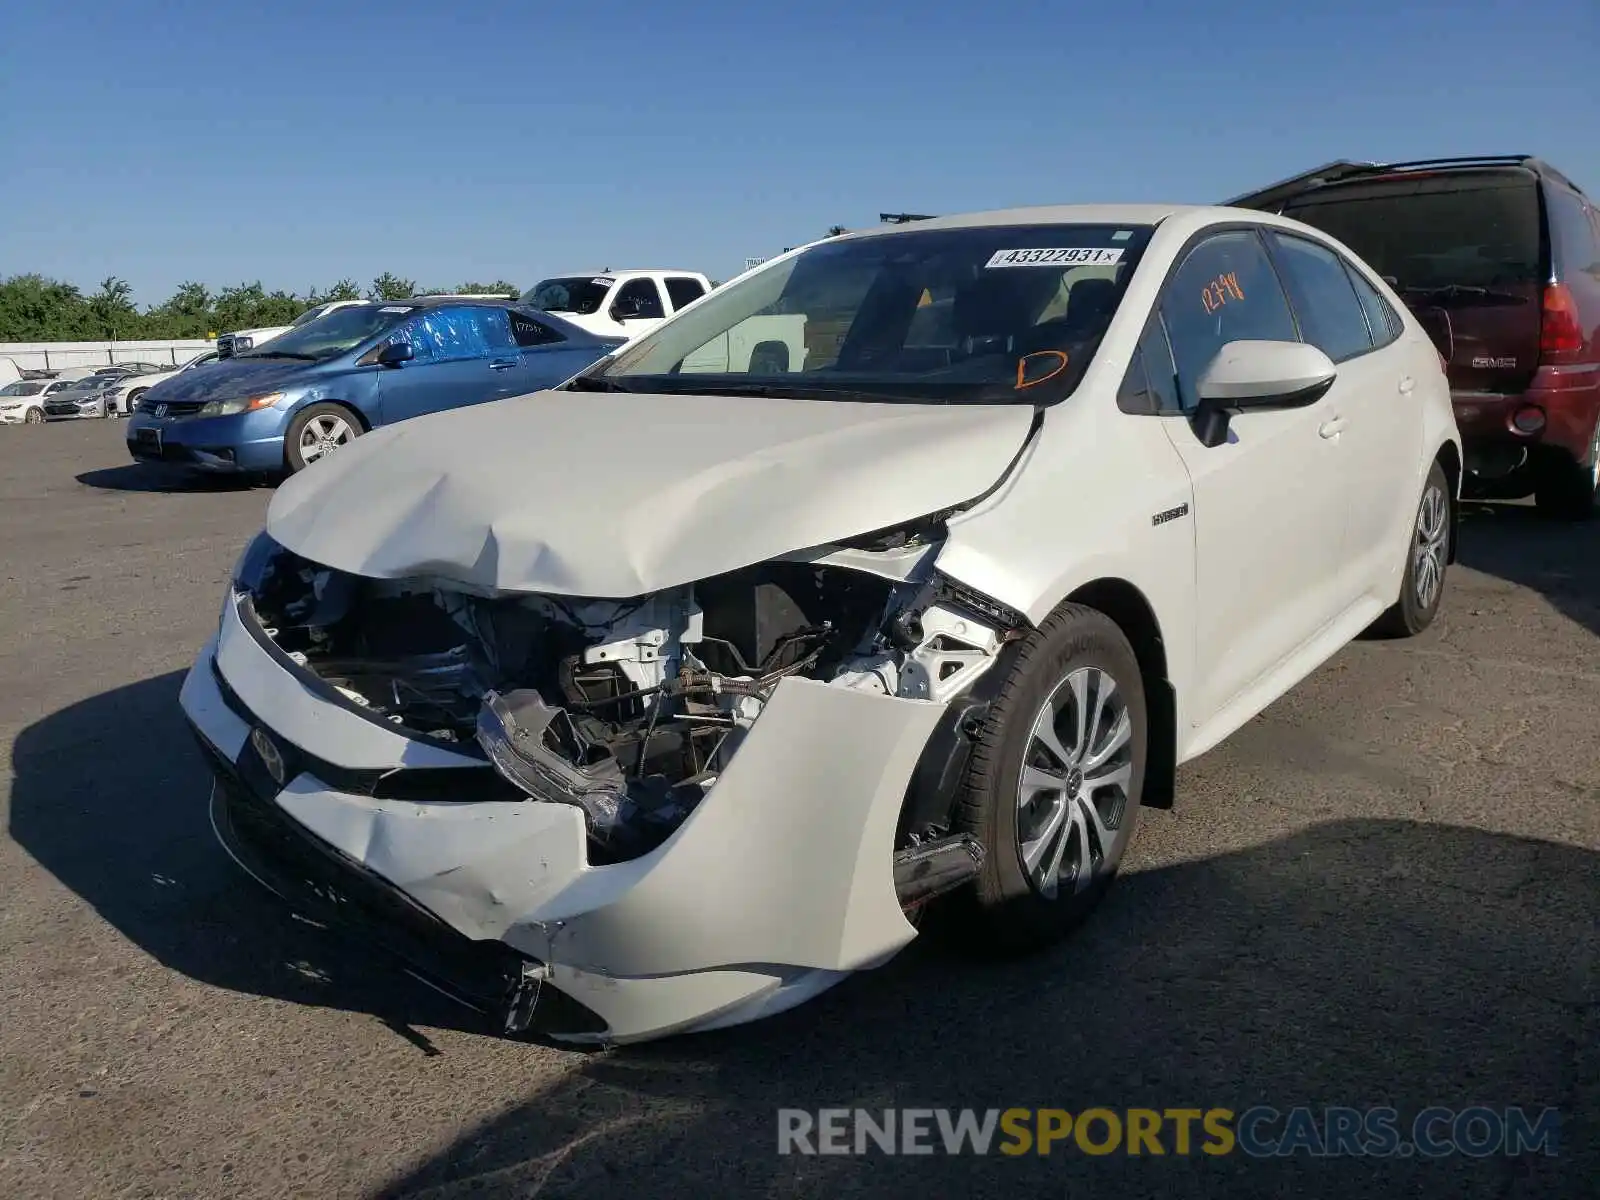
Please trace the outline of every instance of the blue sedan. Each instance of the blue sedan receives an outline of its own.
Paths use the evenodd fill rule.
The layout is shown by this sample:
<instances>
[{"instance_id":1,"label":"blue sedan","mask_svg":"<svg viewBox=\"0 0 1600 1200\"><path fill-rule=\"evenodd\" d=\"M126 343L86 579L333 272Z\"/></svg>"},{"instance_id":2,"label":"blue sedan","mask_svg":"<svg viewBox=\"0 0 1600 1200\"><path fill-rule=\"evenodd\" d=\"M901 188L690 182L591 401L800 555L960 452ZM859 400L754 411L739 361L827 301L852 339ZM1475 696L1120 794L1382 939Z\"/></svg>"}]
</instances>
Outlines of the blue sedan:
<instances>
[{"instance_id":1,"label":"blue sedan","mask_svg":"<svg viewBox=\"0 0 1600 1200\"><path fill-rule=\"evenodd\" d=\"M209 471L271 474L298 471L370 429L421 415L524 394L558 385L615 350L625 339L596 336L550 315L512 303L442 298L420 298L397 303L372 302L341 308L244 353L160 383L146 392L126 431L128 450L137 461L176 463Z\"/></svg>"}]
</instances>

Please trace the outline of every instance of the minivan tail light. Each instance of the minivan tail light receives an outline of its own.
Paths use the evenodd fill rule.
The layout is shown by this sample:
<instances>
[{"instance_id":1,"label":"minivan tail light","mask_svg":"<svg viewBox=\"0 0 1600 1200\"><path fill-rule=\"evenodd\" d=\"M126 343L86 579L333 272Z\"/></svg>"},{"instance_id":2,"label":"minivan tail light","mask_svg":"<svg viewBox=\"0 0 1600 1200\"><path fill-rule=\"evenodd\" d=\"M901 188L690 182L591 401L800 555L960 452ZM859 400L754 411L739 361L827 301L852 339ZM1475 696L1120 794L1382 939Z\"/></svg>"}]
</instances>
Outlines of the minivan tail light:
<instances>
[{"instance_id":1,"label":"minivan tail light","mask_svg":"<svg viewBox=\"0 0 1600 1200\"><path fill-rule=\"evenodd\" d=\"M1555 283L1546 286L1543 295L1540 348L1541 355L1576 353L1583 349L1584 338L1579 324L1577 306L1571 293L1565 284Z\"/></svg>"}]
</instances>

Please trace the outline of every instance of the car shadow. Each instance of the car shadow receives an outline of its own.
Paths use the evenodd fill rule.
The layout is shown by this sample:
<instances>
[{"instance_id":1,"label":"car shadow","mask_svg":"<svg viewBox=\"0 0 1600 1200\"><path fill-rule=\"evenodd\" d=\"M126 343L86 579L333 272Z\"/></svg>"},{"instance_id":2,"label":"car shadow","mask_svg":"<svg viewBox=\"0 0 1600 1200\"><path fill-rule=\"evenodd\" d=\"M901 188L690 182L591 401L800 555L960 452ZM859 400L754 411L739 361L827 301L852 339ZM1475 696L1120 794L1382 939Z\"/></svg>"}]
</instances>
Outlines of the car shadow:
<instances>
[{"instance_id":1,"label":"car shadow","mask_svg":"<svg viewBox=\"0 0 1600 1200\"><path fill-rule=\"evenodd\" d=\"M242 874L214 840L208 817L210 774L177 706L183 673L174 672L109 692L63 709L23 730L14 742L9 836L116 929L163 964L191 978L235 991L370 1014L400 1029L417 1024L477 1031L484 1026L478 1015L401 974L390 965L292 917L279 901Z\"/></svg>"},{"instance_id":2,"label":"car shadow","mask_svg":"<svg viewBox=\"0 0 1600 1200\"><path fill-rule=\"evenodd\" d=\"M254 477L186 470L180 467L157 464L130 463L120 466L78 473L76 480L83 485L104 490L151 493L219 492L242 491L270 484L269 480Z\"/></svg>"},{"instance_id":3,"label":"car shadow","mask_svg":"<svg viewBox=\"0 0 1600 1200\"><path fill-rule=\"evenodd\" d=\"M1557 521L1541 515L1532 505L1464 502L1457 552L1460 564L1534 590L1571 620L1600 636L1600 519L1580 523Z\"/></svg>"},{"instance_id":4,"label":"car shadow","mask_svg":"<svg viewBox=\"0 0 1600 1200\"><path fill-rule=\"evenodd\" d=\"M1585 1196L1600 1167L1600 854L1476 829L1393 820L1339 820L1233 853L1130 873L1068 945L1018 962L980 962L926 938L883 969L856 977L800 1009L755 1025L582 1057L557 1083L443 1148L377 1193L385 1197L600 1196L684 1196L942 1196L1227 1194L1231 1197ZM77 703L29 726L15 739L9 836L124 936L175 972L233 991L371 1015L435 1054L417 1026L482 1031L475 1015L328 934L299 922L241 873L214 843L205 810L209 776L177 706L177 671ZM1408 1120L1427 1105L1562 1109L1560 1158L1253 1159L1178 1153L1169 1128L1163 1156L1089 1155L1072 1145L1022 1157L778 1156L779 1108L1222 1108L1392 1105Z\"/></svg>"},{"instance_id":5,"label":"car shadow","mask_svg":"<svg viewBox=\"0 0 1600 1200\"><path fill-rule=\"evenodd\" d=\"M1345 820L1229 855L1129 875L1071 943L1027 960L987 966L920 943L883 970L855 978L809 1005L759 1024L591 1056L551 1088L474 1130L376 1194L386 1197L619 1196L718 1196L1097 1196L1392 1197L1586 1196L1597 1173L1597 936L1600 854L1464 828L1385 820ZM1169 1123L1162 1156L1089 1155L1069 1140L1045 1155L945 1155L779 1156L777 1110L928 1108L1192 1109L1313 1106L1395 1107L1403 1133L1426 1106L1561 1109L1558 1157L1251 1158L1179 1151Z\"/></svg>"}]
</instances>

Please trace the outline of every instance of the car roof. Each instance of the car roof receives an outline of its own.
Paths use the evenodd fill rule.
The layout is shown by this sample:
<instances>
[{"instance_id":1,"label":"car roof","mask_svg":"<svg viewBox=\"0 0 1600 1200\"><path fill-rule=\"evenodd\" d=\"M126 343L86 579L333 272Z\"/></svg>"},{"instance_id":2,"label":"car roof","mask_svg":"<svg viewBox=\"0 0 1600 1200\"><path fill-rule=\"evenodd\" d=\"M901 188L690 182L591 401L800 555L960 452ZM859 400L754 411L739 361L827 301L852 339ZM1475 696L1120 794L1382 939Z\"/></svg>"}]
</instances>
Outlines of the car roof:
<instances>
[{"instance_id":1,"label":"car roof","mask_svg":"<svg viewBox=\"0 0 1600 1200\"><path fill-rule=\"evenodd\" d=\"M1261 209L1280 206L1307 193L1342 184L1382 182L1436 175L1500 169L1520 169L1582 195L1582 189L1544 160L1530 154L1467 156L1394 162L1335 160L1226 201L1227 205Z\"/></svg>"},{"instance_id":2,"label":"car roof","mask_svg":"<svg viewBox=\"0 0 1600 1200\"><path fill-rule=\"evenodd\" d=\"M539 282L552 279L558 279L588 277L604 277L614 279L624 279L641 276L664 275L679 275L699 277L704 273L685 269L643 268L620 270L606 268L597 270L577 270L554 273L542 276Z\"/></svg>"},{"instance_id":3,"label":"car roof","mask_svg":"<svg viewBox=\"0 0 1600 1200\"><path fill-rule=\"evenodd\" d=\"M1205 206L1170 204L1130 204L1044 205L982 211L933 217L907 223L890 223L846 232L828 240L839 241L912 235L929 230L1060 224L1080 224L1153 226L1176 216L1209 212ZM1238 213L1228 214L1218 210L1217 219L1238 218Z\"/></svg>"}]
</instances>

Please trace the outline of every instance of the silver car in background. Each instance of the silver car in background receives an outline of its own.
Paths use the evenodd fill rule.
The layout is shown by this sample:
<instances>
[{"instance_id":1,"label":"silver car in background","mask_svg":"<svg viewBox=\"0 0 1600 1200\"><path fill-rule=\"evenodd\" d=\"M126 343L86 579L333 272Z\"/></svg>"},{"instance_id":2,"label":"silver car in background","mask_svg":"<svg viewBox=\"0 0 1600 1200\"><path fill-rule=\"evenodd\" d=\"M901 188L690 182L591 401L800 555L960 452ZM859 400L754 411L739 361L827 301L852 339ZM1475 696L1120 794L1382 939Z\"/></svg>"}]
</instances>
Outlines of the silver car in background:
<instances>
[{"instance_id":1,"label":"silver car in background","mask_svg":"<svg viewBox=\"0 0 1600 1200\"><path fill-rule=\"evenodd\" d=\"M52 421L106 417L112 413L113 396L126 377L119 374L96 374L73 382L47 396L44 405L45 420Z\"/></svg>"}]
</instances>

